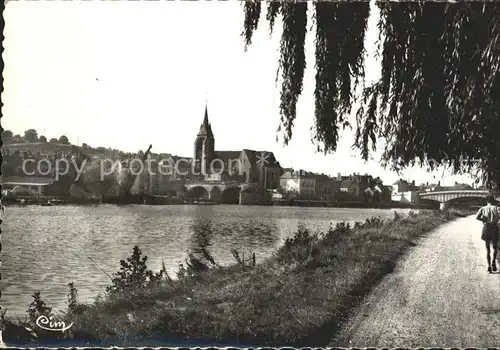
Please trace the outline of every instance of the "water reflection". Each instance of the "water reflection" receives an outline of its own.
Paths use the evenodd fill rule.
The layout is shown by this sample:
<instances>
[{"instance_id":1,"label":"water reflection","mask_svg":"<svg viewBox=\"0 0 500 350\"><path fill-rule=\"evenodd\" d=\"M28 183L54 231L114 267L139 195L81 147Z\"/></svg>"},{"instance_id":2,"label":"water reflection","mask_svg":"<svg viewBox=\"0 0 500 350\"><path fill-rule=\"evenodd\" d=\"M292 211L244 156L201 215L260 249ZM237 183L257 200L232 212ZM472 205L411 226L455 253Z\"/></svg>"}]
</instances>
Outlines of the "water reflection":
<instances>
[{"instance_id":1,"label":"water reflection","mask_svg":"<svg viewBox=\"0 0 500 350\"><path fill-rule=\"evenodd\" d=\"M192 254L198 257L207 257L207 252L213 257L217 263L225 264L233 262L232 251L234 249L246 255L255 252L257 257L264 258L269 256L269 251L273 250L279 240L280 232L277 224L274 219L264 222L251 217L246 220L241 220L241 218L233 218L227 217L224 221L220 221L217 216L213 217L204 216L194 218L192 226L192 234L189 240L189 245L185 255Z\"/></svg>"},{"instance_id":2,"label":"water reflection","mask_svg":"<svg viewBox=\"0 0 500 350\"><path fill-rule=\"evenodd\" d=\"M204 250L208 250L211 244L210 240L213 239L213 229L211 219L203 217L205 218L195 218L193 226L193 234L191 238L190 251L191 253L200 254Z\"/></svg>"}]
</instances>

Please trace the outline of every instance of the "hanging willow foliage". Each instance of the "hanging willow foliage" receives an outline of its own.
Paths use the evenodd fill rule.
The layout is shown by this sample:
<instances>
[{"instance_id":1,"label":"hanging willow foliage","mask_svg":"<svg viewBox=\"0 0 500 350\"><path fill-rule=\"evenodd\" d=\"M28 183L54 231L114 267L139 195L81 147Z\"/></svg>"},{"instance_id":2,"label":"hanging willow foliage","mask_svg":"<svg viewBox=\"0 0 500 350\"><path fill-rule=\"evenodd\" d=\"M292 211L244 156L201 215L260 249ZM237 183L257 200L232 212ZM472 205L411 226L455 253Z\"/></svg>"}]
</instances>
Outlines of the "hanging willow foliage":
<instances>
[{"instance_id":1,"label":"hanging willow foliage","mask_svg":"<svg viewBox=\"0 0 500 350\"><path fill-rule=\"evenodd\" d=\"M332 153L336 150L341 128L348 126L352 105L357 101L361 102L356 114L356 146L366 161L375 149L376 141L380 136L386 140L382 158L385 165L397 170L416 164L432 168L439 165L450 166L455 173L468 172L478 166L483 180L492 187L500 188L500 4L496 2L481 3L393 2L380 1L376 3L381 13L378 28L380 32L381 78L373 84L364 88L359 96L353 96L360 82L364 82L364 42L370 10L369 2L355 1L351 2L313 2L316 31L315 139L319 150ZM268 2L266 18L272 31L275 20L281 15L284 28L280 44L281 56L279 64L283 79L281 91L280 115L286 143L290 140L296 113L296 103L301 92L305 63L304 46L307 24L307 2ZM250 44L261 14L261 2L246 2L245 7L245 45Z\"/></svg>"}]
</instances>

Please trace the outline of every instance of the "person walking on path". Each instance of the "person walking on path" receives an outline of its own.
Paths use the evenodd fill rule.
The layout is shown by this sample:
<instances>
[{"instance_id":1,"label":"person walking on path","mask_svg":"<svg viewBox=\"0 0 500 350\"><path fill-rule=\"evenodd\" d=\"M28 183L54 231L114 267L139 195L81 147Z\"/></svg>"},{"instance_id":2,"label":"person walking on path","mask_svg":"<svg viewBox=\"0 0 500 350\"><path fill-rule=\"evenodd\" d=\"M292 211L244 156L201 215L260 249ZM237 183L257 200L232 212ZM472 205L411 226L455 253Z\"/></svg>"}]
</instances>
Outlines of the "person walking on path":
<instances>
[{"instance_id":1,"label":"person walking on path","mask_svg":"<svg viewBox=\"0 0 500 350\"><path fill-rule=\"evenodd\" d=\"M500 236L499 230L500 220L500 208L495 205L495 201L494 196L490 195L486 197L487 205L480 208L477 214L476 219L483 222L483 225L481 239L485 241L487 251L488 271L489 273L497 271L496 261ZM493 246L493 257L492 262L490 259L490 246Z\"/></svg>"}]
</instances>

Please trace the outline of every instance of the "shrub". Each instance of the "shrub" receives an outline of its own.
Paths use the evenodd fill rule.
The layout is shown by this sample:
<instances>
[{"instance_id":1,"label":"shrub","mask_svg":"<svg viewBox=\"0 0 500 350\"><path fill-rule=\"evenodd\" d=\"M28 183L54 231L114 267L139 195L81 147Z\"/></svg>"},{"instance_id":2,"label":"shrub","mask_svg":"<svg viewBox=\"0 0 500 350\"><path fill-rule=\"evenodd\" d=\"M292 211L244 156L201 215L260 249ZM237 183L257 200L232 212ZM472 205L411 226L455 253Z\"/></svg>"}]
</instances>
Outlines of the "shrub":
<instances>
[{"instance_id":1,"label":"shrub","mask_svg":"<svg viewBox=\"0 0 500 350\"><path fill-rule=\"evenodd\" d=\"M287 238L283 246L279 248L275 254L277 261L282 264L297 263L304 263L310 258L313 252L314 248L316 248L320 240L317 233L311 234L310 231L301 227L294 236L293 238Z\"/></svg>"},{"instance_id":2,"label":"shrub","mask_svg":"<svg viewBox=\"0 0 500 350\"><path fill-rule=\"evenodd\" d=\"M132 256L126 259L120 261L120 270L114 274L111 286L106 287L106 291L112 295L123 292L143 289L154 284L160 283L168 275L164 264L159 272L155 273L148 269L146 264L147 260L147 256L142 256L142 253L138 246L134 246Z\"/></svg>"},{"instance_id":3,"label":"shrub","mask_svg":"<svg viewBox=\"0 0 500 350\"><path fill-rule=\"evenodd\" d=\"M401 215L396 211L394 211L394 219L392 220L397 221L400 219L401 219Z\"/></svg>"},{"instance_id":4,"label":"shrub","mask_svg":"<svg viewBox=\"0 0 500 350\"><path fill-rule=\"evenodd\" d=\"M324 243L330 245L334 244L341 240L344 237L352 232L352 229L349 223L343 222L338 222L335 227L330 226L328 232L324 235L323 240ZM363 225L360 223L356 222L355 227L360 227Z\"/></svg>"},{"instance_id":5,"label":"shrub","mask_svg":"<svg viewBox=\"0 0 500 350\"><path fill-rule=\"evenodd\" d=\"M246 266L246 262L244 253L240 254L236 249L231 249L231 252L238 266ZM250 252L250 256L248 260L250 261L252 267L255 267L256 263L256 258L255 253Z\"/></svg>"},{"instance_id":6,"label":"shrub","mask_svg":"<svg viewBox=\"0 0 500 350\"><path fill-rule=\"evenodd\" d=\"M32 295L33 299L27 311L29 316L27 321L19 321L15 323L5 319L5 311L1 316L0 321L2 325L2 329L5 331L4 338L7 342L26 344L35 341L39 341L43 339L45 341L51 341L64 339L65 335L61 332L57 332L45 330L39 327L36 321L40 316L44 316L51 320L56 320L52 312L52 308L48 306L41 297L40 292L36 292Z\"/></svg>"},{"instance_id":7,"label":"shrub","mask_svg":"<svg viewBox=\"0 0 500 350\"><path fill-rule=\"evenodd\" d=\"M68 302L68 311L72 312L73 311L77 308L78 305L77 296L78 293L76 287L75 289L74 284L75 283L71 282L68 284L69 292L67 296L68 298L67 304Z\"/></svg>"},{"instance_id":8,"label":"shrub","mask_svg":"<svg viewBox=\"0 0 500 350\"><path fill-rule=\"evenodd\" d=\"M35 292L32 297L33 297L33 300L29 306L28 310L27 311L29 315L29 320L34 324L39 317L43 315L49 318L52 314L52 308L47 306L45 302L41 297L40 292Z\"/></svg>"},{"instance_id":9,"label":"shrub","mask_svg":"<svg viewBox=\"0 0 500 350\"><path fill-rule=\"evenodd\" d=\"M197 275L201 273L207 272L209 270L209 266L201 259L196 257L192 254L188 254L188 258L186 258L187 271L186 269L187 276L192 277Z\"/></svg>"}]
</instances>

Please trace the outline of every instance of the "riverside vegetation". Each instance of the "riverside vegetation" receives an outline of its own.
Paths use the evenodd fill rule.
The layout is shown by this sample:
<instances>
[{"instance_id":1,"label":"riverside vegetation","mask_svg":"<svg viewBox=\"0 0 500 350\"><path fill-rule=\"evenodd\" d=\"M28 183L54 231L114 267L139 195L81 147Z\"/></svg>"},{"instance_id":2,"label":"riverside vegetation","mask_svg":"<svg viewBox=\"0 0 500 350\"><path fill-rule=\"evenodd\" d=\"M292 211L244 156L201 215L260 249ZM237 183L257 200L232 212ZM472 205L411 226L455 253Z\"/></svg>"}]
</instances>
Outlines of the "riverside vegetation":
<instances>
[{"instance_id":1,"label":"riverside vegetation","mask_svg":"<svg viewBox=\"0 0 500 350\"><path fill-rule=\"evenodd\" d=\"M204 248L186 258L186 267L181 266L175 280L169 276L164 266L158 273L147 268L147 259L136 245L130 258L121 261L120 270L113 275L112 284L90 305L79 304L75 285L69 284L67 311L55 313L42 299L40 293L35 293L25 320L11 320L5 317L5 312L0 316L4 341L8 344L55 344L83 342L94 345L135 346L158 343L183 344L279 345L300 346L313 344L319 346L326 345L340 328L348 313L386 274L390 273L401 254L425 233L448 221L465 216L464 212L423 211L406 215L394 213L394 219L386 220L376 217L350 225L344 222L331 227L326 233L314 233L302 228L269 258L256 264L254 258L247 259L233 250L236 263L230 266L219 266ZM41 314L74 325L65 332L46 331L36 326L36 320Z\"/></svg>"}]
</instances>

